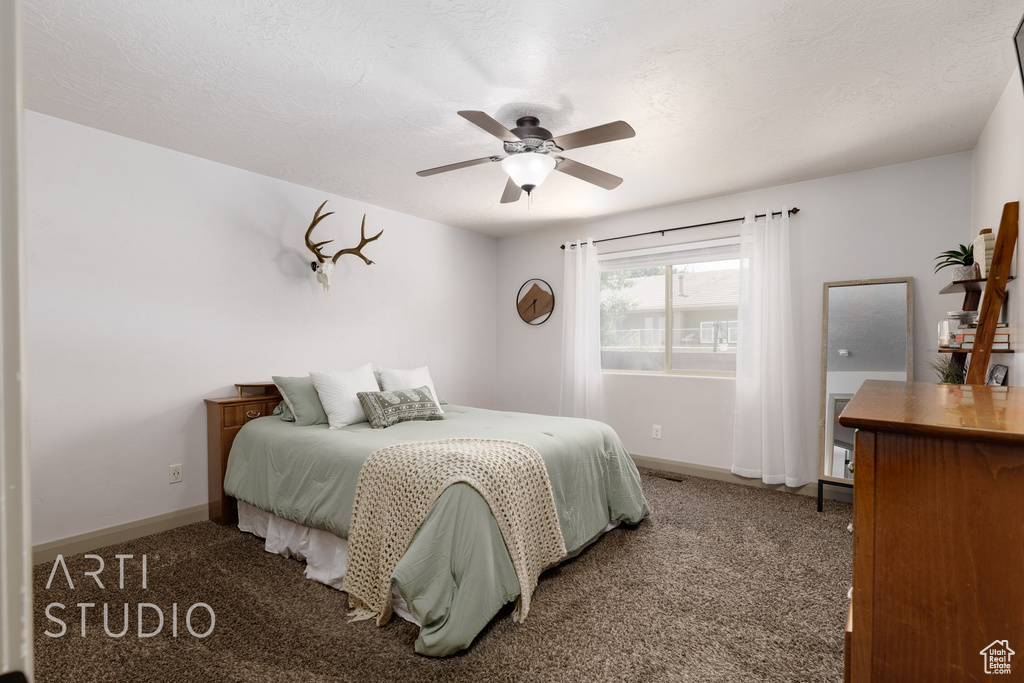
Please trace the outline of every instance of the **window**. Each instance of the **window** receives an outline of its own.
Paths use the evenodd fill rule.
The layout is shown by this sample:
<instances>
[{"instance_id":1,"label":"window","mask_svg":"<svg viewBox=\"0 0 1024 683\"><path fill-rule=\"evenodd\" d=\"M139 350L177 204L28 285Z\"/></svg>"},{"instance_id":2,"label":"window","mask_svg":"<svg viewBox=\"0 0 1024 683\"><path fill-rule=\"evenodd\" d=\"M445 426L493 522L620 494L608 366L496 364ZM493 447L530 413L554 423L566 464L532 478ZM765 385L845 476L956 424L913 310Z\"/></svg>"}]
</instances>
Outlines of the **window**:
<instances>
[{"instance_id":1,"label":"window","mask_svg":"<svg viewBox=\"0 0 1024 683\"><path fill-rule=\"evenodd\" d=\"M700 328L701 344L705 345L709 344L720 343L735 344L738 336L738 321L701 321Z\"/></svg>"},{"instance_id":2,"label":"window","mask_svg":"<svg viewBox=\"0 0 1024 683\"><path fill-rule=\"evenodd\" d=\"M603 370L614 370L708 374L734 374L738 329L739 251L738 239L699 242L663 249L602 255L600 284L601 306L601 357Z\"/></svg>"}]
</instances>

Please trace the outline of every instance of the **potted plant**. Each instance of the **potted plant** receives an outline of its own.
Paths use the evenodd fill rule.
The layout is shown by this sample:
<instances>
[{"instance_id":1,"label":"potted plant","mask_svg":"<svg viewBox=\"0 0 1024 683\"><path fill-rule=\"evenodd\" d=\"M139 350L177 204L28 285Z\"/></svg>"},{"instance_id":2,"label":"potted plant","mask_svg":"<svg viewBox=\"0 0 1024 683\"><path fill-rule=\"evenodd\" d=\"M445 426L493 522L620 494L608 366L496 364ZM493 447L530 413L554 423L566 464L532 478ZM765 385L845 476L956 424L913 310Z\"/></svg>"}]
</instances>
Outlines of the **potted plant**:
<instances>
[{"instance_id":1,"label":"potted plant","mask_svg":"<svg viewBox=\"0 0 1024 683\"><path fill-rule=\"evenodd\" d=\"M937 373L940 383L963 385L966 381L966 365L958 364L954 358L954 354L943 354L931 361L929 366Z\"/></svg>"},{"instance_id":2,"label":"potted plant","mask_svg":"<svg viewBox=\"0 0 1024 683\"><path fill-rule=\"evenodd\" d=\"M977 275L976 270L973 251L973 244L967 245L960 244L958 249L943 252L935 258L937 262L934 273L946 267L953 267L952 280L957 281L975 279Z\"/></svg>"}]
</instances>

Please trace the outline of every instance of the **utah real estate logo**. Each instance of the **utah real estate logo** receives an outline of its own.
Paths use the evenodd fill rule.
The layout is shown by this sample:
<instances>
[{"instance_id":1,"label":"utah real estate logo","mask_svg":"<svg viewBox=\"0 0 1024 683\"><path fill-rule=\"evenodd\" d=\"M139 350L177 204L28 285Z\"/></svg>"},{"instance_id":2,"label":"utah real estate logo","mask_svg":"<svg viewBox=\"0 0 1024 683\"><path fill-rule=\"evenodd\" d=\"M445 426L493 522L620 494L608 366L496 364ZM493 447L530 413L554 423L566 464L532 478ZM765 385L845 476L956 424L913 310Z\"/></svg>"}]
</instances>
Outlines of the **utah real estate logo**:
<instances>
[{"instance_id":1,"label":"utah real estate logo","mask_svg":"<svg viewBox=\"0 0 1024 683\"><path fill-rule=\"evenodd\" d=\"M1010 658L1016 653L1009 646L1007 640L995 640L979 652L984 659L984 674L1011 674L1011 665Z\"/></svg>"}]
</instances>

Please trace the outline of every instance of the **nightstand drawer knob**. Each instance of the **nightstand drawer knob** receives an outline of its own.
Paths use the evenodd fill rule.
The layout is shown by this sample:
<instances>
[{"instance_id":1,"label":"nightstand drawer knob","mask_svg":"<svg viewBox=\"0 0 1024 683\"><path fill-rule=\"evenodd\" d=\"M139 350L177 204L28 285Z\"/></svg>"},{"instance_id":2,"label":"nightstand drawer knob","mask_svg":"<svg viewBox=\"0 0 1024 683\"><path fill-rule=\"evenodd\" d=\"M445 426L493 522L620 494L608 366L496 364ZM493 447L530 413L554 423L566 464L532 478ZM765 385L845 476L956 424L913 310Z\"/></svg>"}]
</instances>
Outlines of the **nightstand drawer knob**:
<instances>
[{"instance_id":1,"label":"nightstand drawer knob","mask_svg":"<svg viewBox=\"0 0 1024 683\"><path fill-rule=\"evenodd\" d=\"M249 410L246 412L246 416L250 418L254 418L259 417L261 413L260 412L259 410Z\"/></svg>"}]
</instances>

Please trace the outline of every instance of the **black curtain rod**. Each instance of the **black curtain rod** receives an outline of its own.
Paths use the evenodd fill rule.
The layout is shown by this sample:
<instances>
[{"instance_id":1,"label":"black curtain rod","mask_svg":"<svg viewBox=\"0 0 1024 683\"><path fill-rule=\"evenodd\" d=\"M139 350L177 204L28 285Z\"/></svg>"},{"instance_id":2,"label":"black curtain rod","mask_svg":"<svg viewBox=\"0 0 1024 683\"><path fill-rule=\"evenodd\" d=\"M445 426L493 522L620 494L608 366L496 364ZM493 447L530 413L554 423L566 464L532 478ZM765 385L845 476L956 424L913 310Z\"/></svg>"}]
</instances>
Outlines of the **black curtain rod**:
<instances>
[{"instance_id":1,"label":"black curtain rod","mask_svg":"<svg viewBox=\"0 0 1024 683\"><path fill-rule=\"evenodd\" d=\"M663 236L665 233L699 227L703 227L742 221L745 220L745 216L740 218L727 219L672 228L632 234L602 239L594 240L595 245L599 243L629 238L659 234ZM788 210L789 215L794 215L800 212L799 208L795 207ZM755 219L764 217L768 214L755 214ZM783 214L781 212L772 212L771 216L778 216ZM564 250L566 246L563 244L559 247Z\"/></svg>"}]
</instances>

